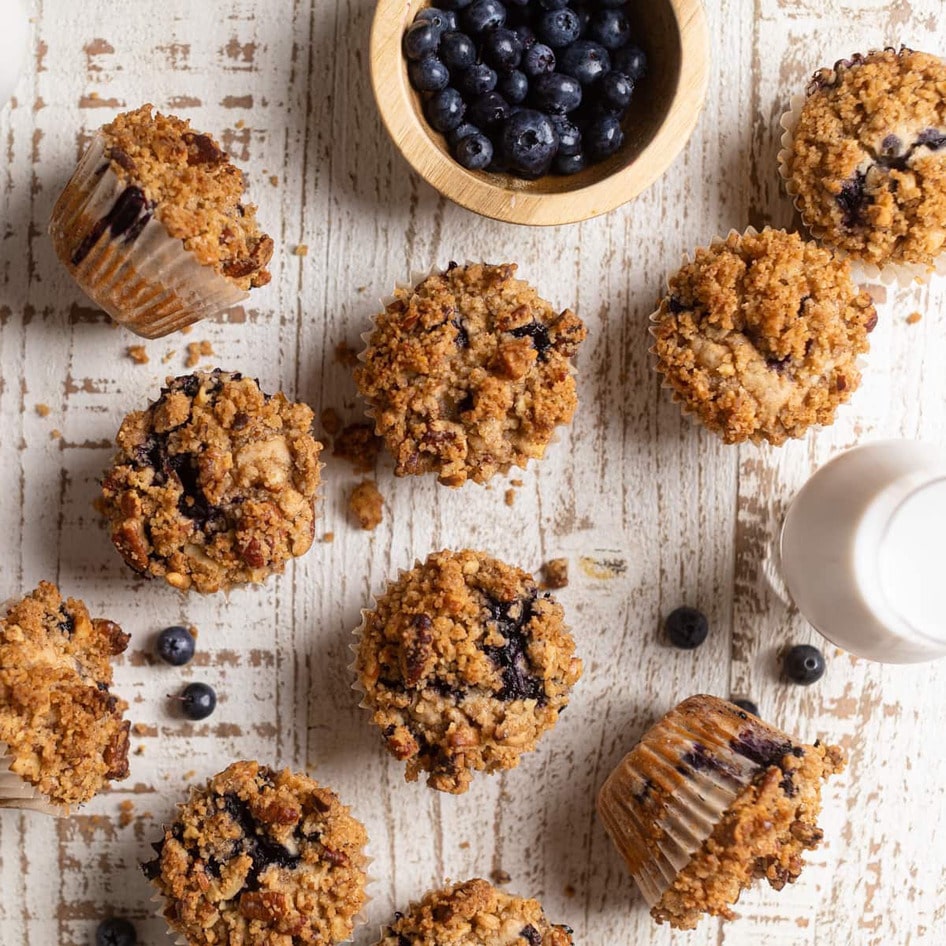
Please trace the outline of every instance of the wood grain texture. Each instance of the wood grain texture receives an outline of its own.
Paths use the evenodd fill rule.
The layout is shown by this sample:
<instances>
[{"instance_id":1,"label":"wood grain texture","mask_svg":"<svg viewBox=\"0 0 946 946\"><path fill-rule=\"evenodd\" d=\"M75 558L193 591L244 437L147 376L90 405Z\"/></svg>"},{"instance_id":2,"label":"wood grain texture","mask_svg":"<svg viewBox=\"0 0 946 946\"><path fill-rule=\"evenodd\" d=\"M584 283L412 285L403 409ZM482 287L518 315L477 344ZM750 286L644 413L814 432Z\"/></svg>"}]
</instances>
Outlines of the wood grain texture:
<instances>
[{"instance_id":1,"label":"wood grain texture","mask_svg":"<svg viewBox=\"0 0 946 946\"><path fill-rule=\"evenodd\" d=\"M493 223L447 203L409 170L382 129L372 100L367 63L371 0L230 0L225 4L34 1L34 61L0 123L0 532L7 540L0 570L0 600L49 578L134 634L116 677L138 723L131 778L66 822L8 812L0 815L0 942L5 946L86 946L100 917L114 910L134 918L145 945L166 942L136 864L186 788L241 756L308 769L339 792L369 828L376 883L358 946L372 943L378 924L434 883L505 870L516 892L541 896L551 917L574 926L577 943L899 945L946 942L946 763L940 735L946 664L883 668L829 649L829 674L814 688L792 688L779 681L775 656L781 646L816 636L770 585L768 559L787 500L815 467L839 450L865 440L898 435L946 442L946 285L877 292L881 314L863 386L833 426L780 448L726 447L682 418L652 373L645 325L668 272L685 252L732 228L795 223L775 175L779 115L812 70L851 52L899 42L944 54L942 0L716 0L706 6L714 45L709 98L695 134L665 177L631 204L586 224L538 230ZM386 461L378 472L386 519L373 534L359 531L346 515L346 495L358 478L342 462L328 458L318 533L335 533L267 586L204 599L133 579L114 554L90 506L122 415L152 399L164 375L183 373L187 342L209 339L218 363L354 421L362 415L348 370L334 358L337 343L358 345L381 296L412 270L480 258L515 261L553 304L575 306L592 331L580 358L581 411L544 461L523 473L511 508L503 503L507 483L452 492L426 480L396 480ZM455 798L403 783L401 766L385 754L350 689L349 645L362 609L402 567L446 545L479 547L533 570L549 557L569 557L572 583L560 593L585 662L585 675L561 724L518 769ZM736 924L709 922L685 937L654 926L593 812L595 790L648 724L674 703L696 691L754 697L769 720L801 735L839 741L851 752L851 767L827 791L824 844L795 888L745 895ZM72 285L44 236L49 210L89 135L117 111L147 100L217 134L246 169L259 216L279 243L272 284L222 323L197 325L190 335L144 343L150 363L136 366L125 353L138 340L111 325ZM673 651L657 635L661 614L686 601L711 616L713 636L695 653ZM182 671L158 665L151 655L155 631L178 621L199 627L199 658ZM197 725L173 717L166 696L193 678L213 683L222 699L216 715ZM132 819L123 827L119 805L133 802Z\"/></svg>"}]
</instances>

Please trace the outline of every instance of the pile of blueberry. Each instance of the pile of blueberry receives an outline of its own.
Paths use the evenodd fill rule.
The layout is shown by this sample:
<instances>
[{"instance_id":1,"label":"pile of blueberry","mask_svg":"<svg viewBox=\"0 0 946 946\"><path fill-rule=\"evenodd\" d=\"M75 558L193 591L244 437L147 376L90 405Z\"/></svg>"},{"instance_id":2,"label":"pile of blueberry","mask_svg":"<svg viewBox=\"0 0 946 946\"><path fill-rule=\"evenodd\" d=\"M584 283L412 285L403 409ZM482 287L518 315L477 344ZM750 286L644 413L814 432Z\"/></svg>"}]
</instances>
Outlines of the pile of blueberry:
<instances>
[{"instance_id":1,"label":"pile of blueberry","mask_svg":"<svg viewBox=\"0 0 946 946\"><path fill-rule=\"evenodd\" d=\"M532 180L547 173L572 174L616 152L625 140L621 123L637 83L647 71L645 53L633 43L623 0L439 0L440 7L421 8L402 40L412 86L425 97L424 112L431 127L445 135L454 158L466 169L504 171Z\"/></svg>"}]
</instances>

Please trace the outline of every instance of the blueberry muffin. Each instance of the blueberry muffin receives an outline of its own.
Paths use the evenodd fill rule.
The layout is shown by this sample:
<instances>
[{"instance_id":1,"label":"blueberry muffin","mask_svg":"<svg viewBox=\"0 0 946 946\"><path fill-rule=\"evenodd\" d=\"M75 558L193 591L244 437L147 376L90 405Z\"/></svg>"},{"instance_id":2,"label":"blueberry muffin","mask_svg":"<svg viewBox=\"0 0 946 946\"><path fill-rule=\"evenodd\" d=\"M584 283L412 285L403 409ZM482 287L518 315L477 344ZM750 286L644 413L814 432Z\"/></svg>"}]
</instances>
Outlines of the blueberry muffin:
<instances>
[{"instance_id":1,"label":"blueberry muffin","mask_svg":"<svg viewBox=\"0 0 946 946\"><path fill-rule=\"evenodd\" d=\"M768 229L760 233L733 234L702 250L669 279L669 290L651 321L658 370L682 407L728 443L767 441L778 446L788 438L801 437L812 424L830 425L838 406L848 400L861 382L858 358L869 349L867 336L878 318L869 295L852 285L848 264L794 233Z\"/></svg>"},{"instance_id":2,"label":"blueberry muffin","mask_svg":"<svg viewBox=\"0 0 946 946\"><path fill-rule=\"evenodd\" d=\"M244 176L210 135L193 130L187 121L157 113L148 105L116 117L96 134L53 210L49 231L57 255L85 292L114 318L144 337L159 337L244 299L250 289L265 286L271 279L266 267L274 251L273 240L259 229L254 206L244 203Z\"/></svg>"},{"instance_id":3,"label":"blueberry muffin","mask_svg":"<svg viewBox=\"0 0 946 946\"><path fill-rule=\"evenodd\" d=\"M787 148L780 157L786 185L806 223L819 238L858 259L883 268L886 264L908 264L927 271L946 248L946 61L905 47L857 55L816 73L807 90L807 97L785 142Z\"/></svg>"},{"instance_id":4,"label":"blueberry muffin","mask_svg":"<svg viewBox=\"0 0 946 946\"><path fill-rule=\"evenodd\" d=\"M564 925L551 925L540 904L536 899L525 899L504 893L482 879L474 879L427 893L419 903L412 904L406 913L397 915L395 922L384 928L376 946L572 946L572 930Z\"/></svg>"},{"instance_id":5,"label":"blueberry muffin","mask_svg":"<svg viewBox=\"0 0 946 946\"><path fill-rule=\"evenodd\" d=\"M439 551L392 583L365 616L356 648L357 683L364 690L364 703L394 757L407 762L406 779L413 782L422 771L428 773L427 785L455 795L467 791L473 770L492 772L516 767L522 753L534 750L541 734L553 727L581 673L581 662L574 654L574 641L565 626L563 608L547 594L542 594L529 574L476 551Z\"/></svg>"},{"instance_id":6,"label":"blueberry muffin","mask_svg":"<svg viewBox=\"0 0 946 946\"><path fill-rule=\"evenodd\" d=\"M587 331L571 309L558 313L525 282L514 278L516 265L451 265L445 273L430 276L411 289L400 289L378 317L354 377L360 392L369 403L377 432L395 458L397 475L436 473L440 482L457 488L469 479L482 484L494 475L542 457L557 426L570 423L578 402L571 361Z\"/></svg>"},{"instance_id":7,"label":"blueberry muffin","mask_svg":"<svg viewBox=\"0 0 946 946\"><path fill-rule=\"evenodd\" d=\"M42 581L36 590L9 606L0 626L0 806L29 807L32 799L48 802L51 808L65 809L88 801L112 781L128 777L129 722L122 718L128 704L111 693L112 675L111 658L125 651L129 638L114 621L91 619L85 606L79 599L63 599L55 585Z\"/></svg>"},{"instance_id":8,"label":"blueberry muffin","mask_svg":"<svg viewBox=\"0 0 946 946\"><path fill-rule=\"evenodd\" d=\"M144 872L164 900L163 914L169 925L192 946L243 944L258 946L326 946L344 941L352 935L355 918L366 901L366 832L334 793L302 774L273 770L250 761L236 762L199 788L194 788L160 841L153 845L157 856L143 865Z\"/></svg>"},{"instance_id":9,"label":"blueberry muffin","mask_svg":"<svg viewBox=\"0 0 946 946\"><path fill-rule=\"evenodd\" d=\"M816 848L824 835L816 823L821 807L821 782L844 768L841 750L818 742L808 746L727 701L709 696L695 696L678 705L649 730L604 783L598 798L598 812L658 923L666 922L676 929L693 929L704 914L733 919L732 905L755 880L764 879L777 891L798 878L803 867L803 853Z\"/></svg>"},{"instance_id":10,"label":"blueberry muffin","mask_svg":"<svg viewBox=\"0 0 946 946\"><path fill-rule=\"evenodd\" d=\"M113 544L130 567L145 577L161 577L176 589L210 593L242 583L263 581L269 574L281 572L287 559L304 554L312 545L321 446L312 436L313 411L305 404L291 402L282 394L262 394L257 381L216 369L168 380L156 403L125 418L117 437L119 451L104 478L100 506L108 521Z\"/></svg>"}]
</instances>

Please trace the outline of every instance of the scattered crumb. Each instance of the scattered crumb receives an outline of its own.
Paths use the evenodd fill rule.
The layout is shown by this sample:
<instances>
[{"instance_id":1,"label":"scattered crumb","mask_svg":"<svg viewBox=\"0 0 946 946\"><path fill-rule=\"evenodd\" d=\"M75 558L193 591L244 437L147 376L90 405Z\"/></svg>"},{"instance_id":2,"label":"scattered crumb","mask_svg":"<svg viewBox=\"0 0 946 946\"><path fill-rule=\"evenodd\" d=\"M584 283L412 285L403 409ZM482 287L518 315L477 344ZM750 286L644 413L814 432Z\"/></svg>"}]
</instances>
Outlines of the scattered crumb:
<instances>
[{"instance_id":1,"label":"scattered crumb","mask_svg":"<svg viewBox=\"0 0 946 946\"><path fill-rule=\"evenodd\" d=\"M340 416L334 408L329 407L322 410L320 417L322 426L326 432L332 437L336 436L342 428L342 422Z\"/></svg>"},{"instance_id":2,"label":"scattered crumb","mask_svg":"<svg viewBox=\"0 0 946 946\"><path fill-rule=\"evenodd\" d=\"M279 178L277 175L273 175L268 178L270 183L273 187L277 187L279 184Z\"/></svg>"},{"instance_id":3,"label":"scattered crumb","mask_svg":"<svg viewBox=\"0 0 946 946\"><path fill-rule=\"evenodd\" d=\"M145 752L145 744L139 744L133 753L137 756L142 756Z\"/></svg>"},{"instance_id":4,"label":"scattered crumb","mask_svg":"<svg viewBox=\"0 0 946 946\"><path fill-rule=\"evenodd\" d=\"M119 805L119 823L120 827L126 827L132 823L134 819L134 803L130 800L124 800Z\"/></svg>"},{"instance_id":5,"label":"scattered crumb","mask_svg":"<svg viewBox=\"0 0 946 946\"><path fill-rule=\"evenodd\" d=\"M132 731L139 736L144 736L149 734L149 728L146 724L138 722L140 723L135 723L132 727Z\"/></svg>"},{"instance_id":6,"label":"scattered crumb","mask_svg":"<svg viewBox=\"0 0 946 946\"><path fill-rule=\"evenodd\" d=\"M334 532L325 532L323 536L323 542L328 543L332 543L335 537Z\"/></svg>"},{"instance_id":7,"label":"scattered crumb","mask_svg":"<svg viewBox=\"0 0 946 946\"><path fill-rule=\"evenodd\" d=\"M505 504L510 507L514 504L516 496L516 491L511 488L505 491Z\"/></svg>"},{"instance_id":8,"label":"scattered crumb","mask_svg":"<svg viewBox=\"0 0 946 946\"><path fill-rule=\"evenodd\" d=\"M293 250L293 254L298 257L304 257L308 255L309 248L307 244L298 244Z\"/></svg>"},{"instance_id":9,"label":"scattered crumb","mask_svg":"<svg viewBox=\"0 0 946 946\"><path fill-rule=\"evenodd\" d=\"M184 780L188 780L193 779L196 774L196 770L189 770L184 773L182 777Z\"/></svg>"},{"instance_id":10,"label":"scattered crumb","mask_svg":"<svg viewBox=\"0 0 946 946\"><path fill-rule=\"evenodd\" d=\"M548 560L542 567L543 579L543 587L551 589L559 589L568 586L568 561L565 557Z\"/></svg>"},{"instance_id":11,"label":"scattered crumb","mask_svg":"<svg viewBox=\"0 0 946 946\"><path fill-rule=\"evenodd\" d=\"M62 435L58 429L53 429L50 433L50 439L56 440L61 439Z\"/></svg>"},{"instance_id":12,"label":"scattered crumb","mask_svg":"<svg viewBox=\"0 0 946 946\"><path fill-rule=\"evenodd\" d=\"M462 850L464 850L469 849L470 845L470 842L466 841L464 841L459 843L458 847Z\"/></svg>"},{"instance_id":13,"label":"scattered crumb","mask_svg":"<svg viewBox=\"0 0 946 946\"><path fill-rule=\"evenodd\" d=\"M910 325L916 324L922 320L922 314L917 311L913 311L906 319L906 323Z\"/></svg>"},{"instance_id":14,"label":"scattered crumb","mask_svg":"<svg viewBox=\"0 0 946 946\"><path fill-rule=\"evenodd\" d=\"M347 367L354 367L358 362L358 351L346 342L342 342L336 345L335 350L336 360L341 364Z\"/></svg>"},{"instance_id":15,"label":"scattered crumb","mask_svg":"<svg viewBox=\"0 0 946 946\"><path fill-rule=\"evenodd\" d=\"M143 345L133 345L127 347L126 352L127 356L135 363L141 365L149 363L149 358Z\"/></svg>"},{"instance_id":16,"label":"scattered crumb","mask_svg":"<svg viewBox=\"0 0 946 946\"><path fill-rule=\"evenodd\" d=\"M368 286L364 285L362 285L357 287L356 291L360 294L364 294L368 290Z\"/></svg>"},{"instance_id":17,"label":"scattered crumb","mask_svg":"<svg viewBox=\"0 0 946 946\"><path fill-rule=\"evenodd\" d=\"M235 128L238 130L243 129L245 126L245 122L242 118L235 123Z\"/></svg>"},{"instance_id":18,"label":"scattered crumb","mask_svg":"<svg viewBox=\"0 0 946 946\"><path fill-rule=\"evenodd\" d=\"M334 440L332 455L352 463L356 471L362 473L371 471L375 466L383 443L382 439L376 436L373 429L373 425L366 423L359 423L346 425Z\"/></svg>"},{"instance_id":19,"label":"scattered crumb","mask_svg":"<svg viewBox=\"0 0 946 946\"><path fill-rule=\"evenodd\" d=\"M98 100L100 97L100 93L94 90L89 92L88 98L92 100Z\"/></svg>"},{"instance_id":20,"label":"scattered crumb","mask_svg":"<svg viewBox=\"0 0 946 946\"><path fill-rule=\"evenodd\" d=\"M197 627L193 625L189 625L187 629L189 633L195 641L198 639L199 632Z\"/></svg>"},{"instance_id":21,"label":"scattered crumb","mask_svg":"<svg viewBox=\"0 0 946 946\"><path fill-rule=\"evenodd\" d=\"M492 871L490 876L495 883L500 885L509 883L511 880L510 874L504 870L499 868Z\"/></svg>"},{"instance_id":22,"label":"scattered crumb","mask_svg":"<svg viewBox=\"0 0 946 946\"><path fill-rule=\"evenodd\" d=\"M168 364L176 354L176 349L172 349L167 352L162 358L162 364Z\"/></svg>"},{"instance_id":23,"label":"scattered crumb","mask_svg":"<svg viewBox=\"0 0 946 946\"><path fill-rule=\"evenodd\" d=\"M51 412L51 410L49 406L44 403L39 403L35 405L35 411L38 416L42 418L48 417Z\"/></svg>"},{"instance_id":24,"label":"scattered crumb","mask_svg":"<svg viewBox=\"0 0 946 946\"><path fill-rule=\"evenodd\" d=\"M360 524L362 529L373 530L379 525L383 517L383 498L375 483L370 480L365 480L354 488L349 501L349 508Z\"/></svg>"},{"instance_id":25,"label":"scattered crumb","mask_svg":"<svg viewBox=\"0 0 946 946\"><path fill-rule=\"evenodd\" d=\"M570 898L575 896L576 892L576 888L570 884L567 884L564 888L564 895Z\"/></svg>"},{"instance_id":26,"label":"scattered crumb","mask_svg":"<svg viewBox=\"0 0 946 946\"><path fill-rule=\"evenodd\" d=\"M190 334L193 329L193 324L189 324L178 330L182 334Z\"/></svg>"},{"instance_id":27,"label":"scattered crumb","mask_svg":"<svg viewBox=\"0 0 946 946\"><path fill-rule=\"evenodd\" d=\"M522 479L514 479L510 481L512 487L520 488L524 485Z\"/></svg>"},{"instance_id":28,"label":"scattered crumb","mask_svg":"<svg viewBox=\"0 0 946 946\"><path fill-rule=\"evenodd\" d=\"M214 355L214 351L210 342L206 340L187 344L187 351L188 355L185 364L186 368L192 368L198 365L201 357L210 356Z\"/></svg>"}]
</instances>

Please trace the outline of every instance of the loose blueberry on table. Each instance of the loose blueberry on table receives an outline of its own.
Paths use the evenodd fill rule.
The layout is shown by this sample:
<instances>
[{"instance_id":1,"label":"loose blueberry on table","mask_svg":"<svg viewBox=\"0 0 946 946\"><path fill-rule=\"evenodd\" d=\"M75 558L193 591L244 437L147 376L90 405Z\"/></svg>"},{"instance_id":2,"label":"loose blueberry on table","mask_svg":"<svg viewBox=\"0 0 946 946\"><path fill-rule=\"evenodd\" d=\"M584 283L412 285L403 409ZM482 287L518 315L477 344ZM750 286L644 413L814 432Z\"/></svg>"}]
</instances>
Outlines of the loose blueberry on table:
<instances>
[{"instance_id":1,"label":"loose blueberry on table","mask_svg":"<svg viewBox=\"0 0 946 946\"><path fill-rule=\"evenodd\" d=\"M128 920L118 917L114 917L102 921L96 929L95 940L96 946L137 946L137 936L135 928Z\"/></svg>"},{"instance_id":2,"label":"loose blueberry on table","mask_svg":"<svg viewBox=\"0 0 946 946\"><path fill-rule=\"evenodd\" d=\"M180 702L183 713L190 720L199 721L208 717L213 713L216 706L217 698L214 689L205 683L195 682L185 687L177 698Z\"/></svg>"},{"instance_id":3,"label":"loose blueberry on table","mask_svg":"<svg viewBox=\"0 0 946 946\"><path fill-rule=\"evenodd\" d=\"M694 649L703 643L708 635L709 627L707 618L702 612L694 608L684 606L676 609L667 616L665 623L665 629L672 644L681 649Z\"/></svg>"},{"instance_id":4,"label":"loose blueberry on table","mask_svg":"<svg viewBox=\"0 0 946 946\"><path fill-rule=\"evenodd\" d=\"M615 153L626 139L622 125L637 84L646 74L648 60L635 41L624 0L456 0L439 0L440 6L421 8L405 33L402 43L411 85L424 99L424 112L432 129L445 135L452 155L462 167L472 170L506 171L531 180L551 172L568 176Z\"/></svg>"},{"instance_id":5,"label":"loose blueberry on table","mask_svg":"<svg viewBox=\"0 0 946 946\"><path fill-rule=\"evenodd\" d=\"M173 666L182 666L186 664L193 658L195 651L195 641L193 636L187 628L182 626L172 626L164 629L158 636L156 649L159 657L167 663Z\"/></svg>"},{"instance_id":6,"label":"loose blueberry on table","mask_svg":"<svg viewBox=\"0 0 946 946\"><path fill-rule=\"evenodd\" d=\"M810 645L795 645L784 654L783 661L783 670L785 675L790 681L802 685L811 685L823 677L826 667L824 657L820 650Z\"/></svg>"}]
</instances>

